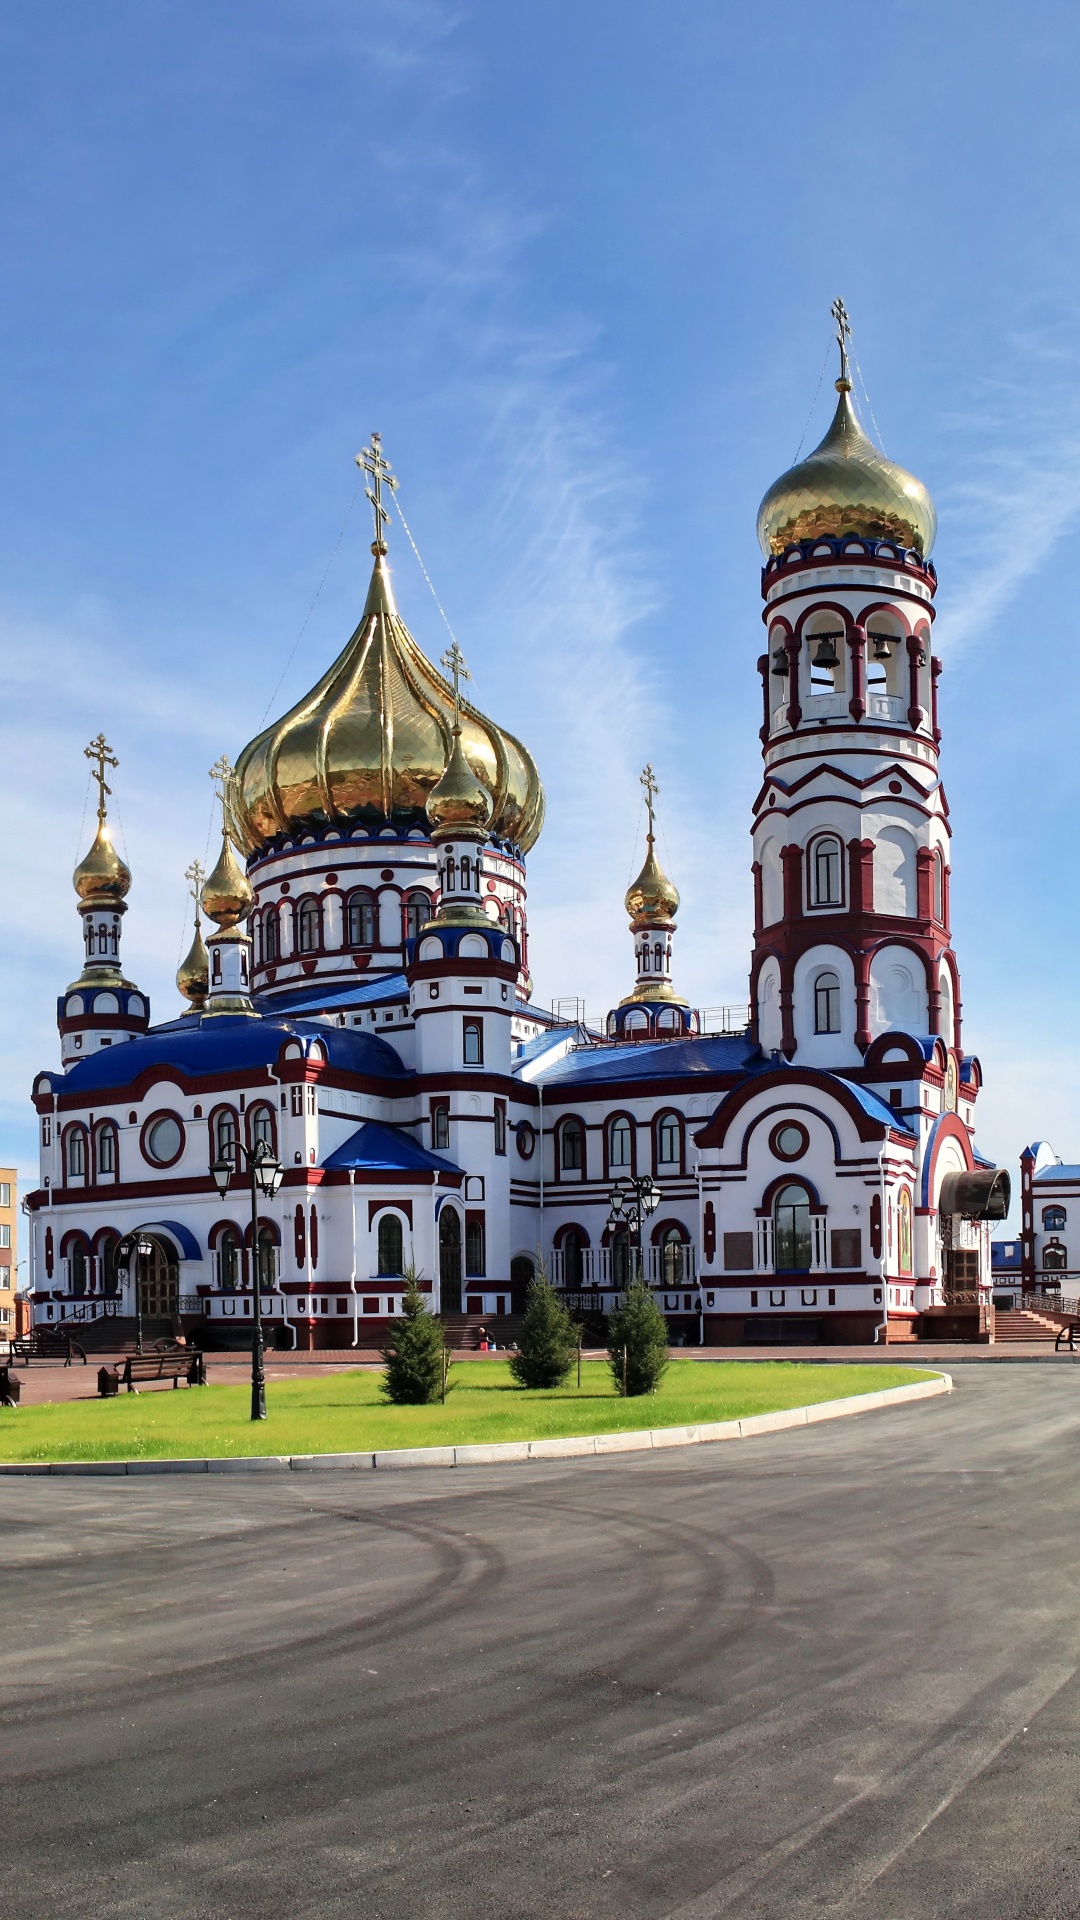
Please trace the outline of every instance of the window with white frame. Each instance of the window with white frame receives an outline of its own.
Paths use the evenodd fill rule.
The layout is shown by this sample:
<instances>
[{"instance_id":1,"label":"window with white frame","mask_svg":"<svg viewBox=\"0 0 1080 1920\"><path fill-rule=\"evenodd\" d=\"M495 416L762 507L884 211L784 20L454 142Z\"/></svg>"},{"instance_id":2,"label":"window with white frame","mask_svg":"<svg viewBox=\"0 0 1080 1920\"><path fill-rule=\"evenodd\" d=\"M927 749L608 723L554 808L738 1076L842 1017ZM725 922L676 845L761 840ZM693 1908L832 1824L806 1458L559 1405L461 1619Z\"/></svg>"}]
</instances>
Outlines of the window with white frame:
<instances>
[{"instance_id":1,"label":"window with white frame","mask_svg":"<svg viewBox=\"0 0 1080 1920\"><path fill-rule=\"evenodd\" d=\"M814 1031L820 1034L840 1033L840 982L836 972L828 971L818 974L814 984Z\"/></svg>"}]
</instances>

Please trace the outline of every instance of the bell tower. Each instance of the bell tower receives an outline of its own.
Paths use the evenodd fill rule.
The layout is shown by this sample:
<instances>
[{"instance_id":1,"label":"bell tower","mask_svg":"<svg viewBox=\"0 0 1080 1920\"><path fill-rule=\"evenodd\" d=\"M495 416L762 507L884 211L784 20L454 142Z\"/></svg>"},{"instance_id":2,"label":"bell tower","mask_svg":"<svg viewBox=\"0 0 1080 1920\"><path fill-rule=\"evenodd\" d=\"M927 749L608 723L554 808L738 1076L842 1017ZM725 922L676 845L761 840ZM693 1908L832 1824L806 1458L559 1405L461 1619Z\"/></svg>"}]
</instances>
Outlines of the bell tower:
<instances>
[{"instance_id":1,"label":"bell tower","mask_svg":"<svg viewBox=\"0 0 1080 1920\"><path fill-rule=\"evenodd\" d=\"M930 646L937 579L930 557L936 526L933 504L923 484L880 452L866 436L853 405L847 313L839 300L833 306L840 360L835 416L819 448L776 480L761 504L757 528L765 559L761 583L768 650L761 656L764 779L754 806L755 943L751 974L752 1017L762 1049L809 1066L835 1068L857 1064L875 1037L889 1030L941 1036L949 1050L960 1047L960 982L949 935L949 811L939 774L938 662Z\"/></svg>"}]
</instances>

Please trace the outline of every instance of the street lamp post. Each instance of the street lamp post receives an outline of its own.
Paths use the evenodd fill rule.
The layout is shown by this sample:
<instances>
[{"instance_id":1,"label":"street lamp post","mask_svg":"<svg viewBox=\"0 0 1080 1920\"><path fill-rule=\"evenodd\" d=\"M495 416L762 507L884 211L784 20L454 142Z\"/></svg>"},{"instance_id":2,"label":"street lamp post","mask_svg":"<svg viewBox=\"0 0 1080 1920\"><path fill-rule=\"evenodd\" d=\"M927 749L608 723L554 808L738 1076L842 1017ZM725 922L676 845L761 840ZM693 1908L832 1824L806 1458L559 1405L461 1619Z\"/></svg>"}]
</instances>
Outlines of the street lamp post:
<instances>
[{"instance_id":1,"label":"street lamp post","mask_svg":"<svg viewBox=\"0 0 1080 1920\"><path fill-rule=\"evenodd\" d=\"M260 1194L271 1199L276 1195L283 1178L283 1169L268 1143L260 1140L251 1150L236 1142L230 1155L224 1155L212 1163L211 1172L220 1196L225 1198L239 1159L243 1154L249 1178L251 1202L251 1252L253 1300L251 1396L251 1421L267 1419L261 1304L261 1271L258 1204Z\"/></svg>"},{"instance_id":2,"label":"street lamp post","mask_svg":"<svg viewBox=\"0 0 1080 1920\"><path fill-rule=\"evenodd\" d=\"M152 1259L154 1252L154 1243L136 1232L125 1236L116 1244L115 1261L118 1268L123 1268L134 1275L134 1297L136 1328L136 1354L142 1356L143 1350L141 1285L140 1262Z\"/></svg>"},{"instance_id":3,"label":"street lamp post","mask_svg":"<svg viewBox=\"0 0 1080 1920\"><path fill-rule=\"evenodd\" d=\"M609 1194L609 1214L607 1225L610 1234L621 1228L627 1231L629 1247L633 1247L635 1235L639 1259L638 1270L644 1280L642 1230L644 1222L656 1209L662 1196L651 1175L631 1178L626 1188L618 1181Z\"/></svg>"}]
</instances>

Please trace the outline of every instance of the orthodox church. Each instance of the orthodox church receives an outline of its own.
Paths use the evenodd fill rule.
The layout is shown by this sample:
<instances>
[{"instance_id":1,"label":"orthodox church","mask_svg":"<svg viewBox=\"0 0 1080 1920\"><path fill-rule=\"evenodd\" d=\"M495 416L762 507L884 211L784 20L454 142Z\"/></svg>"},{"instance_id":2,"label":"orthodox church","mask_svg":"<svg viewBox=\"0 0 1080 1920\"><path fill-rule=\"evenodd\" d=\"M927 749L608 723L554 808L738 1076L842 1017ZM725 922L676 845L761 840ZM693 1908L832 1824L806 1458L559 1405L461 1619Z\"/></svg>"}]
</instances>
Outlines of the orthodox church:
<instances>
[{"instance_id":1,"label":"orthodox church","mask_svg":"<svg viewBox=\"0 0 1080 1920\"><path fill-rule=\"evenodd\" d=\"M939 767L933 505L925 487L871 444L853 404L844 309L838 301L837 409L823 442L768 489L757 516L762 556L762 781L751 803L755 914L746 1028L713 1034L677 990L672 950L679 895L656 859L652 770L644 774L649 826L645 864L627 894L635 982L598 1031L554 1018L531 999L525 862L544 825L544 790L527 746L468 702L457 642L436 670L396 609L385 534L394 481L377 436L361 456L375 518L372 579L357 630L311 693L216 771L222 804L222 852L208 877L195 866L196 939L176 978L184 1010L152 1025L147 996L123 973L120 936L132 877L109 836L107 772L117 765L102 735L88 749L99 782L98 831L74 878L86 957L57 1003L62 1065L36 1077L41 1182L30 1198L34 1316L48 1326L140 1311L172 1317L213 1346L250 1327L256 1274L269 1335L279 1346L377 1346L414 1268L437 1314L479 1316L511 1333L539 1259L576 1310L598 1322L636 1269L654 1289L675 1343L899 1340L984 1329L990 1282L989 1223L1007 1214L1009 1181L973 1144L981 1068L962 1040L960 975L950 936L950 823ZM247 1155L266 1149L284 1172L277 1193L251 1207Z\"/></svg>"}]
</instances>

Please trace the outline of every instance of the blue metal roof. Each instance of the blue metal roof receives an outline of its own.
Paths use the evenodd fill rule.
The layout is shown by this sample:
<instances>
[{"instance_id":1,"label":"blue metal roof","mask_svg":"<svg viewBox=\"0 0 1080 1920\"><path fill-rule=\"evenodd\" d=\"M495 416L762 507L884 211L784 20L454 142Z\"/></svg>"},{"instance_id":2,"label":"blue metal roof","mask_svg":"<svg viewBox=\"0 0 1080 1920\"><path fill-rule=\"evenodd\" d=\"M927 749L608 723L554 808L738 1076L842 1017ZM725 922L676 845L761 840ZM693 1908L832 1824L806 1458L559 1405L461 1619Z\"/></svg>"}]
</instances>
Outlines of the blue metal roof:
<instances>
[{"instance_id":1,"label":"blue metal roof","mask_svg":"<svg viewBox=\"0 0 1080 1920\"><path fill-rule=\"evenodd\" d=\"M258 1007L272 1017L294 1013L311 1013L325 1008L335 1010L376 1005L409 999L408 980L403 972L387 974L346 987L324 985L283 989L279 995L264 992L259 998Z\"/></svg>"},{"instance_id":2,"label":"blue metal roof","mask_svg":"<svg viewBox=\"0 0 1080 1920\"><path fill-rule=\"evenodd\" d=\"M1034 1174L1032 1185L1048 1182L1067 1181L1080 1181L1080 1165L1072 1164L1055 1163L1042 1169Z\"/></svg>"},{"instance_id":3,"label":"blue metal roof","mask_svg":"<svg viewBox=\"0 0 1080 1920\"><path fill-rule=\"evenodd\" d=\"M459 1174L463 1171L450 1161L431 1152L406 1133L374 1122L368 1122L362 1126L328 1157L323 1164L327 1169L362 1168L382 1170L422 1170Z\"/></svg>"},{"instance_id":4,"label":"blue metal roof","mask_svg":"<svg viewBox=\"0 0 1080 1920\"><path fill-rule=\"evenodd\" d=\"M869 1089L848 1080L843 1075L829 1075L851 1093L871 1118L897 1131L916 1137L914 1130L899 1113Z\"/></svg>"},{"instance_id":5,"label":"blue metal roof","mask_svg":"<svg viewBox=\"0 0 1080 1920\"><path fill-rule=\"evenodd\" d=\"M150 1067L161 1065L174 1067L188 1078L246 1070L273 1064L286 1040L320 1040L331 1066L346 1072L377 1078L403 1078L407 1072L399 1056L387 1042L374 1034L298 1020L290 1021L239 1016L203 1016L197 1020L174 1023L113 1047L99 1050L65 1072L49 1075L54 1090L87 1092L128 1086Z\"/></svg>"},{"instance_id":6,"label":"blue metal roof","mask_svg":"<svg viewBox=\"0 0 1080 1920\"><path fill-rule=\"evenodd\" d=\"M554 1063L549 1071L537 1075L537 1084L562 1087L600 1085L609 1082L655 1078L698 1077L722 1073L743 1073L754 1068L755 1060L760 1060L760 1071L771 1070L771 1063L761 1055L756 1044L743 1034L583 1048Z\"/></svg>"}]
</instances>

